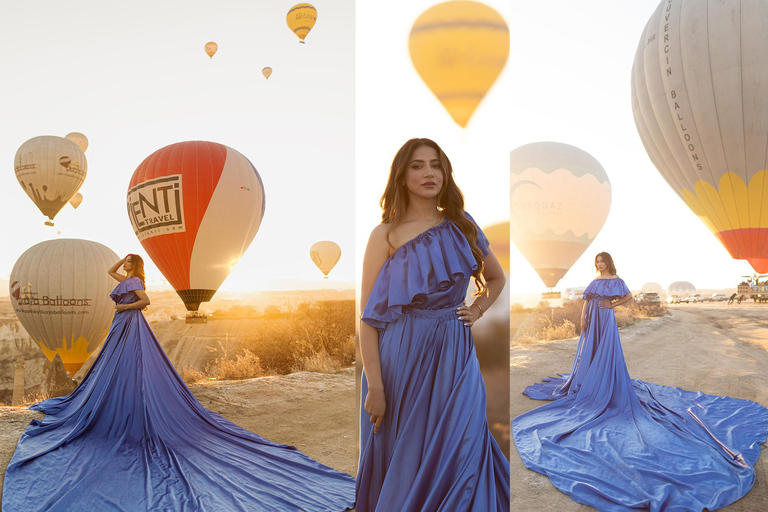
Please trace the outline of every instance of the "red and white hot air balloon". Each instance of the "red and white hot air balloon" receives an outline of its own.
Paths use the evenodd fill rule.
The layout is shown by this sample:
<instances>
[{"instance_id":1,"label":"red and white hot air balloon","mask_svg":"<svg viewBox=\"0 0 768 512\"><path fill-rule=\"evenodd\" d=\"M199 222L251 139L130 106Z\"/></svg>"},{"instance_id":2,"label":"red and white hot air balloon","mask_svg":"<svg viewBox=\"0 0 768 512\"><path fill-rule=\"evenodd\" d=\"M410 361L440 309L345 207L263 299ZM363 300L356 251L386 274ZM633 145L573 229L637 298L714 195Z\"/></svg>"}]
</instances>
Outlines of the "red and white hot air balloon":
<instances>
[{"instance_id":1,"label":"red and white hot air balloon","mask_svg":"<svg viewBox=\"0 0 768 512\"><path fill-rule=\"evenodd\" d=\"M181 297L189 311L197 311L201 302L209 301L245 252L258 231L265 210L265 197L263 183L253 164L240 152L221 144L203 141L173 143L153 153L142 162L132 176L127 195L128 214L135 233L152 260Z\"/></svg>"}]
</instances>

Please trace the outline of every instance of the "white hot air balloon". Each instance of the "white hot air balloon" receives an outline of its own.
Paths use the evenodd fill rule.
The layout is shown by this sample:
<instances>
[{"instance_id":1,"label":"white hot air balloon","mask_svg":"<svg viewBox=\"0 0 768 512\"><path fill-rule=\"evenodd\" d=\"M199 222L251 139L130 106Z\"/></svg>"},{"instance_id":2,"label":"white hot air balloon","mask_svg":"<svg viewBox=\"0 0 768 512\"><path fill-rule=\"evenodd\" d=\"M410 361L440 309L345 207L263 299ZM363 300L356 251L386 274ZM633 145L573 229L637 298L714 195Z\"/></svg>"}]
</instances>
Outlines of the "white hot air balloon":
<instances>
[{"instance_id":1,"label":"white hot air balloon","mask_svg":"<svg viewBox=\"0 0 768 512\"><path fill-rule=\"evenodd\" d=\"M82 149L74 142L66 138L53 136L40 136L28 140L19 147L14 158L14 166L16 177L23 189L44 215L51 219L45 224L53 227L53 219L79 189L87 175L87 161Z\"/></svg>"},{"instance_id":2,"label":"white hot air balloon","mask_svg":"<svg viewBox=\"0 0 768 512\"><path fill-rule=\"evenodd\" d=\"M92 241L76 239L56 239L39 243L25 251L19 258L13 268L10 277L10 292L12 306L20 322L29 334L37 342L50 362L58 354L71 376L75 374L106 337L114 314L114 305L109 295L117 283L107 274L107 270L119 259L118 255L104 245Z\"/></svg>"},{"instance_id":3,"label":"white hot air balloon","mask_svg":"<svg viewBox=\"0 0 768 512\"><path fill-rule=\"evenodd\" d=\"M79 132L71 132L64 137L71 140L77 144L81 148L83 152L86 152L89 145L89 141L85 135Z\"/></svg>"}]
</instances>

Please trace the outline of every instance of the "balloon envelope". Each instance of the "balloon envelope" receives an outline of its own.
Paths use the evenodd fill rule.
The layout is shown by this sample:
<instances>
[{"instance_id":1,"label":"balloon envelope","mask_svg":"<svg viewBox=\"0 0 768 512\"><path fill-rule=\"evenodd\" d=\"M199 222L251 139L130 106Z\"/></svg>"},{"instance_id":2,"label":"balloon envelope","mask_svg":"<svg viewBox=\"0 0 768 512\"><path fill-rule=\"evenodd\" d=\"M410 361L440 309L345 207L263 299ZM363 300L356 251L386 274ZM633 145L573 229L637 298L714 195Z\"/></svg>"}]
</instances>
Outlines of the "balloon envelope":
<instances>
[{"instance_id":1,"label":"balloon envelope","mask_svg":"<svg viewBox=\"0 0 768 512\"><path fill-rule=\"evenodd\" d=\"M340 247L335 243L331 241L322 241L314 243L310 249L310 257L317 267L322 271L326 278L332 269L340 259L341 251Z\"/></svg>"},{"instance_id":2,"label":"balloon envelope","mask_svg":"<svg viewBox=\"0 0 768 512\"><path fill-rule=\"evenodd\" d=\"M71 376L75 374L106 337L114 314L114 304L108 295L117 283L107 274L107 270L120 258L106 246L93 241L74 239L57 239L40 243L30 248L21 255L14 266L10 276L10 292L12 306L20 322L32 338L36 341L50 362L58 354Z\"/></svg>"},{"instance_id":3,"label":"balloon envelope","mask_svg":"<svg viewBox=\"0 0 768 512\"><path fill-rule=\"evenodd\" d=\"M77 209L80 204L82 203L83 198L82 194L78 192L73 196L72 197L69 202L72 206L73 208Z\"/></svg>"},{"instance_id":4,"label":"balloon envelope","mask_svg":"<svg viewBox=\"0 0 768 512\"><path fill-rule=\"evenodd\" d=\"M304 40L310 31L315 25L317 17L317 11L313 5L306 3L299 3L290 8L286 16L286 22L291 31L300 39L300 43L304 43Z\"/></svg>"},{"instance_id":5,"label":"balloon envelope","mask_svg":"<svg viewBox=\"0 0 768 512\"><path fill-rule=\"evenodd\" d=\"M87 137L83 134L79 132L71 132L64 137L71 140L77 144L81 148L83 152L86 152L89 144Z\"/></svg>"},{"instance_id":6,"label":"balloon envelope","mask_svg":"<svg viewBox=\"0 0 768 512\"><path fill-rule=\"evenodd\" d=\"M414 66L419 75L457 123L464 127L506 64L509 52L509 28L499 13L487 5L475 1L454 0L433 6L420 15L412 26L409 39L409 51Z\"/></svg>"},{"instance_id":7,"label":"balloon envelope","mask_svg":"<svg viewBox=\"0 0 768 512\"><path fill-rule=\"evenodd\" d=\"M272 68L270 67L264 67L262 71L263 76L268 80L272 73Z\"/></svg>"},{"instance_id":8,"label":"balloon envelope","mask_svg":"<svg viewBox=\"0 0 768 512\"><path fill-rule=\"evenodd\" d=\"M482 228L484 233L489 240L491 248L499 261L507 276L510 271L509 261L510 245L510 222L502 222Z\"/></svg>"},{"instance_id":9,"label":"balloon envelope","mask_svg":"<svg viewBox=\"0 0 768 512\"><path fill-rule=\"evenodd\" d=\"M264 189L260 176L249 160L238 151L218 143L199 141L175 143L156 151L142 162L132 176L127 196L128 214L135 233L150 257L183 300L188 310L198 310L200 302L209 301L247 249L259 229L265 207Z\"/></svg>"},{"instance_id":10,"label":"balloon envelope","mask_svg":"<svg viewBox=\"0 0 768 512\"><path fill-rule=\"evenodd\" d=\"M511 239L548 287L554 287L590 245L601 229L607 217L611 203L611 187L607 174L596 159L581 149L565 144L554 142L537 142L519 147L510 153L510 206L511 218L510 229Z\"/></svg>"},{"instance_id":11,"label":"balloon envelope","mask_svg":"<svg viewBox=\"0 0 768 512\"><path fill-rule=\"evenodd\" d=\"M709 0L688 1L663 0L650 18L640 38L632 71L632 107L637 130L650 159L670 186L716 236L735 259L747 259L758 272L768 271L768 176L766 160L768 148L768 37L768 3Z\"/></svg>"},{"instance_id":12,"label":"balloon envelope","mask_svg":"<svg viewBox=\"0 0 768 512\"><path fill-rule=\"evenodd\" d=\"M663 293L663 289L660 284L653 282L648 282L644 284L643 283L641 290L643 292L654 292L660 295L664 294Z\"/></svg>"},{"instance_id":13,"label":"balloon envelope","mask_svg":"<svg viewBox=\"0 0 768 512\"><path fill-rule=\"evenodd\" d=\"M210 42L206 43L204 48L207 55L211 58L215 55L218 49L218 47L217 43L213 42Z\"/></svg>"},{"instance_id":14,"label":"balloon envelope","mask_svg":"<svg viewBox=\"0 0 768 512\"><path fill-rule=\"evenodd\" d=\"M667 288L668 295L686 296L696 291L695 286L689 282L683 281L678 281L669 285L668 290Z\"/></svg>"},{"instance_id":15,"label":"balloon envelope","mask_svg":"<svg viewBox=\"0 0 768 512\"><path fill-rule=\"evenodd\" d=\"M16 177L23 189L44 215L52 221L58 212L62 209L81 186L87 174L87 161L82 149L74 142L65 138L53 136L40 136L28 140L19 147L14 158L14 166ZM45 223L53 226L52 222Z\"/></svg>"}]
</instances>

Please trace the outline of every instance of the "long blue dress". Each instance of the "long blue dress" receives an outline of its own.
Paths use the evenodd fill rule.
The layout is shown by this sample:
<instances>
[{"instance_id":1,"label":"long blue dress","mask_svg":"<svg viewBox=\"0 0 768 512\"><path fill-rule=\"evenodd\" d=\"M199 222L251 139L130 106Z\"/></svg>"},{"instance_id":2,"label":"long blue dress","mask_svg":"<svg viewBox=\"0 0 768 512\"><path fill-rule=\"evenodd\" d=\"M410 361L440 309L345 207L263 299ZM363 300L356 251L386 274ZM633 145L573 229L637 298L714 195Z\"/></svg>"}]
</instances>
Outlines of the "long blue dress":
<instances>
[{"instance_id":1,"label":"long blue dress","mask_svg":"<svg viewBox=\"0 0 768 512\"><path fill-rule=\"evenodd\" d=\"M22 435L5 476L2 505L5 512L64 511L80 512L201 511L294 511L336 512L354 506L354 478L324 466L290 446L277 444L245 430L201 406L170 363L140 310L130 309L116 314L101 352L80 385L70 396L47 399L30 407L47 414L42 421L34 420ZM138 301L135 291L144 287L136 277L123 280L110 295L119 305Z\"/></svg>"},{"instance_id":2,"label":"long blue dress","mask_svg":"<svg viewBox=\"0 0 768 512\"><path fill-rule=\"evenodd\" d=\"M576 501L606 512L642 511L685 512L712 510L728 505L746 494L755 482L755 465L768 432L768 409L752 401L704 394L630 379L621 346L613 309L598 307L599 301L623 296L631 292L620 278L594 280L585 290L588 324L580 339L571 373L530 386L525 391L531 398L555 401L521 415L513 420L513 437L523 461L528 468L548 476L553 484Z\"/></svg>"},{"instance_id":3,"label":"long blue dress","mask_svg":"<svg viewBox=\"0 0 768 512\"><path fill-rule=\"evenodd\" d=\"M465 297L472 273L477 265L465 236L453 222L446 220L405 243L386 261L377 278L362 317L365 322L379 330L379 346L382 374L387 404L384 421L376 435L365 409L361 410L361 452L357 483L357 512L500 512L509 510L509 463L488 430L484 384L476 356L471 330L458 319L456 310ZM478 244L484 254L488 254L488 241L478 227ZM367 381L363 374L361 405L366 401Z\"/></svg>"}]
</instances>

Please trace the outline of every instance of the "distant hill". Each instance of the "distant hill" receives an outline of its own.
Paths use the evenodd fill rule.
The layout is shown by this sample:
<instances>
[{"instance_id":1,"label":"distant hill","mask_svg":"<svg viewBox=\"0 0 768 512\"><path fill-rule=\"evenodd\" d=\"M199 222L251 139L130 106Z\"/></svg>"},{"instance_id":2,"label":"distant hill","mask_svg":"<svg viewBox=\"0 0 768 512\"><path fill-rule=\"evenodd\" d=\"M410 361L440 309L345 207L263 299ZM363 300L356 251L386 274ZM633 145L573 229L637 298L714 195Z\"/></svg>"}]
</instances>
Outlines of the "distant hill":
<instances>
[{"instance_id":1,"label":"distant hill","mask_svg":"<svg viewBox=\"0 0 768 512\"><path fill-rule=\"evenodd\" d=\"M0 279L0 297L5 297L9 296L9 280L5 279Z\"/></svg>"}]
</instances>

